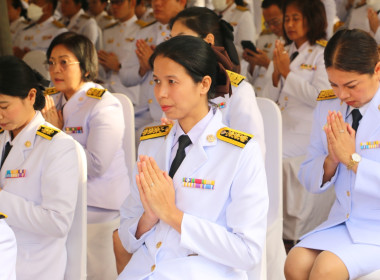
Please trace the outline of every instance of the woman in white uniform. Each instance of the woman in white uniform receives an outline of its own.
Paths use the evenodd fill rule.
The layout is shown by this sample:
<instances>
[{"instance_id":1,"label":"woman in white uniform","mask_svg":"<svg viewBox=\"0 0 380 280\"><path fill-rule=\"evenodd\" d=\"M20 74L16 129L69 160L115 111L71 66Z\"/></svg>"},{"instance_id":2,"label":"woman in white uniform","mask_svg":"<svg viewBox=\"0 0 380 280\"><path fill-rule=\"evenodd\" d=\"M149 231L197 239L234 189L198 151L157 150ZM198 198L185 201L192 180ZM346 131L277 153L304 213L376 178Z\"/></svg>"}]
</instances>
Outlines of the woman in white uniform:
<instances>
[{"instance_id":1,"label":"woman in white uniform","mask_svg":"<svg viewBox=\"0 0 380 280\"><path fill-rule=\"evenodd\" d=\"M87 196L88 248L88 279L109 279L116 278L116 266L113 253L112 232L119 226L119 209L129 192L129 180L122 143L124 134L124 121L121 103L105 89L91 81L96 77L98 61L96 51L92 43L87 37L71 32L67 32L56 37L52 42L47 52L48 65L51 79L55 87L47 91L47 105L43 112L45 117L58 127L78 141L83 147L87 156L88 186Z\"/></svg>"},{"instance_id":2,"label":"woman in white uniform","mask_svg":"<svg viewBox=\"0 0 380 280\"><path fill-rule=\"evenodd\" d=\"M0 263L2 264L2 268L0 271L0 280L16 280L16 270L15 272L16 264L17 250L16 239L13 232L7 224L4 219L6 215L0 212Z\"/></svg>"},{"instance_id":3,"label":"woman in white uniform","mask_svg":"<svg viewBox=\"0 0 380 280\"><path fill-rule=\"evenodd\" d=\"M14 232L17 240L17 267L16 276L18 280L40 279L44 280L59 279L63 280L67 262L66 240L72 223L77 199L79 169L75 144L72 138L50 124L46 122L39 111L44 107L45 103L40 84L31 68L22 61L12 56L0 57L0 125L1 129L0 140L1 157L0 182L0 200L1 210L8 215L7 222Z\"/></svg>"},{"instance_id":4,"label":"woman in white uniform","mask_svg":"<svg viewBox=\"0 0 380 280\"><path fill-rule=\"evenodd\" d=\"M222 122L222 115L216 107L210 107L208 101L212 96L218 69L215 54L208 44L199 38L191 36L177 36L157 46L150 60L152 66L155 83L155 96L168 118L177 120L173 127L168 125L146 128L142 135L139 150L139 161L135 170L136 180L130 195L123 205L121 211L122 219L119 231L120 238L124 246L133 256L118 279L248 279L245 271L251 269L260 263L266 231L266 218L268 202L265 172L259 146L252 135L228 128Z\"/></svg>"},{"instance_id":5,"label":"woman in white uniform","mask_svg":"<svg viewBox=\"0 0 380 280\"><path fill-rule=\"evenodd\" d=\"M255 93L251 85L246 81L244 77L236 73L239 60L236 49L233 42L233 35L231 27L228 23L218 17L214 12L207 8L197 7L191 7L180 12L176 17L171 20L171 36L174 37L178 35L188 35L200 37L213 46L213 49L217 56L218 62L222 65L223 69L222 74L225 70L229 70L228 75L218 78L217 92L211 101L217 105L222 113L224 123L234 129L241 130L254 135L262 150L263 157L265 157L265 152L264 129L261 113L257 105Z\"/></svg>"},{"instance_id":6,"label":"woman in white uniform","mask_svg":"<svg viewBox=\"0 0 380 280\"><path fill-rule=\"evenodd\" d=\"M380 180L380 120L380 61L375 40L367 33L357 30L343 30L338 32L330 39L324 54L327 71L333 91L323 97L315 111L311 141L306 160L302 165L299 175L301 181L310 192L321 193L334 186L337 198L327 220L311 232L305 235L297 247L290 251L286 263L285 271L288 279L353 279L380 269L380 219L379 212L380 194L379 190Z\"/></svg>"}]
</instances>

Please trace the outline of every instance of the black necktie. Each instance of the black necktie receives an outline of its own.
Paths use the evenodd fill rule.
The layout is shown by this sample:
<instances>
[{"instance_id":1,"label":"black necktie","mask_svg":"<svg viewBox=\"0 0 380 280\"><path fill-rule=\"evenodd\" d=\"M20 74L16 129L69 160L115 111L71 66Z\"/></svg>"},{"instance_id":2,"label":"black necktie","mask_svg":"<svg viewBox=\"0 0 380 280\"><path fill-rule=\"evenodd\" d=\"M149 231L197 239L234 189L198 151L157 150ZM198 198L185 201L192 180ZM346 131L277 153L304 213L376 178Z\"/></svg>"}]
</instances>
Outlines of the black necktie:
<instances>
[{"instance_id":1,"label":"black necktie","mask_svg":"<svg viewBox=\"0 0 380 280\"><path fill-rule=\"evenodd\" d=\"M290 62L291 62L298 56L299 52L297 51L293 53L290 57Z\"/></svg>"},{"instance_id":2,"label":"black necktie","mask_svg":"<svg viewBox=\"0 0 380 280\"><path fill-rule=\"evenodd\" d=\"M173 178L177 170L186 156L185 149L188 146L192 143L188 135L181 135L179 138L179 143L177 152L175 157L172 163L170 168L169 175L172 179Z\"/></svg>"},{"instance_id":3,"label":"black necktie","mask_svg":"<svg viewBox=\"0 0 380 280\"><path fill-rule=\"evenodd\" d=\"M357 131L359 124L359 122L362 118L362 116L359 110L360 109L354 109L354 111L353 109L351 113L352 115L352 128L356 131Z\"/></svg>"},{"instance_id":4,"label":"black necktie","mask_svg":"<svg viewBox=\"0 0 380 280\"><path fill-rule=\"evenodd\" d=\"M12 147L9 142L7 142L4 149L2 158L0 168L1 170L1 166L2 168L4 161L5 163L5 160L7 157Z\"/></svg>"}]
</instances>

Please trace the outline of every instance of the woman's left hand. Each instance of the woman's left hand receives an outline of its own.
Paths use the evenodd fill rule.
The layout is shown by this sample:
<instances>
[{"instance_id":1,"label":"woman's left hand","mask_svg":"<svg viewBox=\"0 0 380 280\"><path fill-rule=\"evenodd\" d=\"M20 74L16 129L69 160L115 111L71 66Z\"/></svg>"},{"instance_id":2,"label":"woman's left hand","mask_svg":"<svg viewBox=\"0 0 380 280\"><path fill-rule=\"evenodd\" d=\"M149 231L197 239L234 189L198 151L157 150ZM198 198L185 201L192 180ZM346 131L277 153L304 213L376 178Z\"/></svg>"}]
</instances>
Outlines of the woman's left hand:
<instances>
[{"instance_id":1,"label":"woman's left hand","mask_svg":"<svg viewBox=\"0 0 380 280\"><path fill-rule=\"evenodd\" d=\"M172 180L168 174L160 169L155 161L152 157L142 156L140 157L141 165L141 171L138 176L140 177L140 182L143 189L146 200L152 210L157 216L161 220L170 225L180 233L183 214L175 205L175 191Z\"/></svg>"},{"instance_id":2,"label":"woman's left hand","mask_svg":"<svg viewBox=\"0 0 380 280\"><path fill-rule=\"evenodd\" d=\"M62 129L64 124L63 119L62 111L57 111L56 107L55 106L54 101L51 97L47 95L45 98L46 102L45 106L41 111L42 114L46 121L50 123L56 127L60 129Z\"/></svg>"},{"instance_id":3,"label":"woman's left hand","mask_svg":"<svg viewBox=\"0 0 380 280\"><path fill-rule=\"evenodd\" d=\"M336 113L335 111L333 112L329 112L329 115L327 119L327 123L328 127L325 131L328 138L328 141L334 154L340 162L347 166L350 163L352 154L355 153L355 138L356 132L349 124L344 122L341 112Z\"/></svg>"},{"instance_id":4,"label":"woman's left hand","mask_svg":"<svg viewBox=\"0 0 380 280\"><path fill-rule=\"evenodd\" d=\"M276 69L278 69L279 73L286 79L287 76L290 72L290 58L288 53L284 48L284 47L283 43L279 40L277 40L273 54L273 61L275 65Z\"/></svg>"}]
</instances>

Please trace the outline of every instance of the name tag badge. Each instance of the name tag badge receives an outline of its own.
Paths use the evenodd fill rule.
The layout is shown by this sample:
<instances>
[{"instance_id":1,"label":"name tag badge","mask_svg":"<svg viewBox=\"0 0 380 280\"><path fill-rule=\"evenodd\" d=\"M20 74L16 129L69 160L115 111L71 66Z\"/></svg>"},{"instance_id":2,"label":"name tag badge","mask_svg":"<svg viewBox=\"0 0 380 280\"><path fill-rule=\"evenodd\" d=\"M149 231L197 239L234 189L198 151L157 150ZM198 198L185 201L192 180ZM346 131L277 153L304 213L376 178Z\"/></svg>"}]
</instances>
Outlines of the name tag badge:
<instances>
[{"instance_id":1,"label":"name tag badge","mask_svg":"<svg viewBox=\"0 0 380 280\"><path fill-rule=\"evenodd\" d=\"M81 127L66 127L65 130L66 133L69 134L76 134L83 133L83 128Z\"/></svg>"},{"instance_id":2,"label":"name tag badge","mask_svg":"<svg viewBox=\"0 0 380 280\"><path fill-rule=\"evenodd\" d=\"M7 169L6 174L5 178L21 178L26 176L26 170L22 169L23 170L8 170Z\"/></svg>"},{"instance_id":3,"label":"name tag badge","mask_svg":"<svg viewBox=\"0 0 380 280\"><path fill-rule=\"evenodd\" d=\"M203 189L214 190L215 181L213 180L206 180L202 179L188 178L184 177L183 180L183 186L186 187L192 188Z\"/></svg>"},{"instance_id":4,"label":"name tag badge","mask_svg":"<svg viewBox=\"0 0 380 280\"><path fill-rule=\"evenodd\" d=\"M380 140L376 140L378 141L362 142L360 144L360 148L363 149L373 149L380 148Z\"/></svg>"}]
</instances>

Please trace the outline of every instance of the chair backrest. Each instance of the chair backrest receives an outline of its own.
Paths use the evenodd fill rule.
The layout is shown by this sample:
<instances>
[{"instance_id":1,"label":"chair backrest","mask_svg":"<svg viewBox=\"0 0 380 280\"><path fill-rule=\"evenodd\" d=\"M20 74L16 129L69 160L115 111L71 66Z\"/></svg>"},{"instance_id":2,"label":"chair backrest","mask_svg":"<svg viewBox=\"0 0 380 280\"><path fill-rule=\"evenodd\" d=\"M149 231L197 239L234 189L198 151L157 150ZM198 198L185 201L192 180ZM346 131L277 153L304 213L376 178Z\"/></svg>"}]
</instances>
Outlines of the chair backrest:
<instances>
[{"instance_id":1,"label":"chair backrest","mask_svg":"<svg viewBox=\"0 0 380 280\"><path fill-rule=\"evenodd\" d=\"M267 280L278 280L285 279L283 271L284 264L286 257L286 253L282 239L283 223L283 206L282 165L282 120L281 113L277 105L270 99L258 97L256 101L261 112L264 124L265 143L267 148L266 151L265 165L267 178L269 199L269 208L268 213L266 257L267 275Z\"/></svg>"},{"instance_id":2,"label":"chair backrest","mask_svg":"<svg viewBox=\"0 0 380 280\"><path fill-rule=\"evenodd\" d=\"M125 130L123 142L126 162L129 174L129 178L133 178L133 169L136 161L135 142L135 133L134 114L134 110L133 105L129 98L125 95L121 93L114 93L113 95L120 101L122 105L125 125Z\"/></svg>"},{"instance_id":3,"label":"chair backrest","mask_svg":"<svg viewBox=\"0 0 380 280\"><path fill-rule=\"evenodd\" d=\"M380 278L380 270L377 270L367 275L357 278L356 280L379 280Z\"/></svg>"},{"instance_id":4,"label":"chair backrest","mask_svg":"<svg viewBox=\"0 0 380 280\"><path fill-rule=\"evenodd\" d=\"M67 280L86 280L87 276L86 274L87 250L87 164L85 152L80 144L75 141L79 167L78 194L77 202L72 225L68 235L66 244L67 252L67 264L64 279Z\"/></svg>"},{"instance_id":5,"label":"chair backrest","mask_svg":"<svg viewBox=\"0 0 380 280\"><path fill-rule=\"evenodd\" d=\"M23 58L23 61L28 64L31 68L39 72L46 80L50 80L50 76L49 72L46 68L45 64L46 60L46 54L44 51L40 50L33 50L26 53Z\"/></svg>"}]
</instances>

